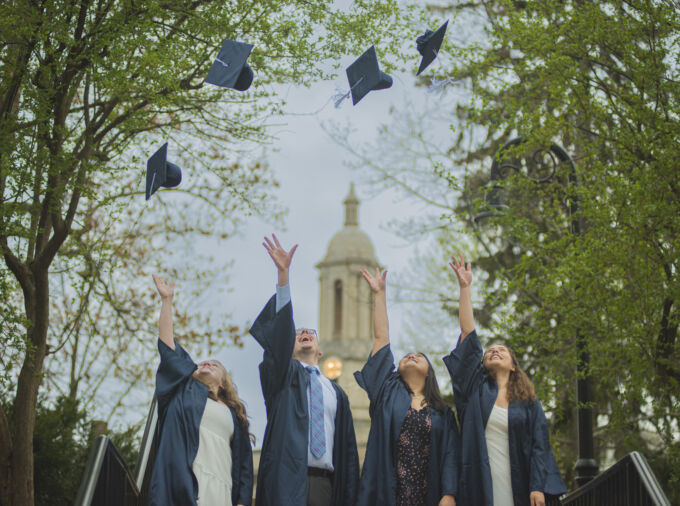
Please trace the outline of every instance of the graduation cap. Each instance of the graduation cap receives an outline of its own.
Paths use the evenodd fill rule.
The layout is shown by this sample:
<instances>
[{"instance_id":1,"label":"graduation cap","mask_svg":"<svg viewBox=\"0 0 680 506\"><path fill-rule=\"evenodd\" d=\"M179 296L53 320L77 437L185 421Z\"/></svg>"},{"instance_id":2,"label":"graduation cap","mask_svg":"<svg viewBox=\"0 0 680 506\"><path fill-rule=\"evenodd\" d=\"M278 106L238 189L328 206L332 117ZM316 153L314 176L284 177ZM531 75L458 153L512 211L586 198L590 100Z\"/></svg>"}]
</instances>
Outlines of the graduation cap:
<instances>
[{"instance_id":1,"label":"graduation cap","mask_svg":"<svg viewBox=\"0 0 680 506\"><path fill-rule=\"evenodd\" d=\"M418 75L433 62L437 56L442 44L444 36L446 32L448 20L440 26L436 32L427 29L424 34L419 36L416 40L417 48L418 52L422 55L422 59L416 75Z\"/></svg>"},{"instance_id":2,"label":"graduation cap","mask_svg":"<svg viewBox=\"0 0 680 506\"><path fill-rule=\"evenodd\" d=\"M173 163L167 161L167 148L168 144L167 142L149 158L147 162L146 181L146 200L162 186L167 188L174 187L180 184L181 180L181 171L180 167Z\"/></svg>"},{"instance_id":3,"label":"graduation cap","mask_svg":"<svg viewBox=\"0 0 680 506\"><path fill-rule=\"evenodd\" d=\"M372 46L365 52L346 69L346 72L350 87L350 90L345 94L341 95L335 104L337 108L344 98L348 98L351 93L353 104L354 106L365 96L371 91L390 88L393 82L392 77L380 70L374 46Z\"/></svg>"},{"instance_id":4,"label":"graduation cap","mask_svg":"<svg viewBox=\"0 0 680 506\"><path fill-rule=\"evenodd\" d=\"M248 65L247 60L254 46L248 43L229 40L225 40L205 80L208 83L227 88L235 89L239 91L244 91L248 89L252 83L254 75L252 68Z\"/></svg>"}]
</instances>

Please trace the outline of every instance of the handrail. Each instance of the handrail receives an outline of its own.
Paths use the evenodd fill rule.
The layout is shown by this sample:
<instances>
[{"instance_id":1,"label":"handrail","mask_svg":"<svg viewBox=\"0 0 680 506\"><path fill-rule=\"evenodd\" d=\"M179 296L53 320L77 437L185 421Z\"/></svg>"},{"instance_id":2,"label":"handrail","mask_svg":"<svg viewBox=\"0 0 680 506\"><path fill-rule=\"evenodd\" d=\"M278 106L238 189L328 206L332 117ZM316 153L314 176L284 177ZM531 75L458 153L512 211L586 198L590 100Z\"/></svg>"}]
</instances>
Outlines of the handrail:
<instances>
[{"instance_id":1,"label":"handrail","mask_svg":"<svg viewBox=\"0 0 680 506\"><path fill-rule=\"evenodd\" d=\"M138 488L142 489L142 484L145 476L153 444L153 440L156 430L158 420L157 405L157 400L155 394L154 396L149 411L142 440L140 446L140 450L135 470L135 480Z\"/></svg>"},{"instance_id":2,"label":"handrail","mask_svg":"<svg viewBox=\"0 0 680 506\"><path fill-rule=\"evenodd\" d=\"M568 494L561 501L562 506L589 506L593 505L604 506L670 506L670 502L661 488L644 456L635 450L634 452L630 453L589 482Z\"/></svg>"},{"instance_id":3,"label":"handrail","mask_svg":"<svg viewBox=\"0 0 680 506\"><path fill-rule=\"evenodd\" d=\"M140 501L145 504L148 496L151 474L155 460L155 456L158 443L158 420L157 399L154 394L149 411L143 437L135 470L135 483L140 492Z\"/></svg>"},{"instance_id":4,"label":"handrail","mask_svg":"<svg viewBox=\"0 0 680 506\"><path fill-rule=\"evenodd\" d=\"M138 505L139 491L124 460L109 437L102 435L97 438L90 453L84 472L84 476L75 501L75 506L134 506Z\"/></svg>"},{"instance_id":5,"label":"handrail","mask_svg":"<svg viewBox=\"0 0 680 506\"><path fill-rule=\"evenodd\" d=\"M89 454L87 463L84 472L84 476L81 482L75 501L75 506L85 506L90 505L94 494L109 439L106 435L97 437Z\"/></svg>"}]
</instances>

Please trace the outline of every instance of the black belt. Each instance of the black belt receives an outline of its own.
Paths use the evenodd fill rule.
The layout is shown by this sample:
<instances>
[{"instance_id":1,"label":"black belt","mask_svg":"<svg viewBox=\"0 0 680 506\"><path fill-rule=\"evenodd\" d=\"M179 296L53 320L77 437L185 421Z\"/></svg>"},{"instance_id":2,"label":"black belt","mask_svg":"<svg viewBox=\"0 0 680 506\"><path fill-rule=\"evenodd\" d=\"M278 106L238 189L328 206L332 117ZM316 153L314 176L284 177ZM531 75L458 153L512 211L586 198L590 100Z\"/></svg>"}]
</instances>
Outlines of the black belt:
<instances>
[{"instance_id":1,"label":"black belt","mask_svg":"<svg viewBox=\"0 0 680 506\"><path fill-rule=\"evenodd\" d=\"M307 471L308 476L331 478L333 477L333 472L326 469L319 468L315 467L308 467L308 473Z\"/></svg>"}]
</instances>

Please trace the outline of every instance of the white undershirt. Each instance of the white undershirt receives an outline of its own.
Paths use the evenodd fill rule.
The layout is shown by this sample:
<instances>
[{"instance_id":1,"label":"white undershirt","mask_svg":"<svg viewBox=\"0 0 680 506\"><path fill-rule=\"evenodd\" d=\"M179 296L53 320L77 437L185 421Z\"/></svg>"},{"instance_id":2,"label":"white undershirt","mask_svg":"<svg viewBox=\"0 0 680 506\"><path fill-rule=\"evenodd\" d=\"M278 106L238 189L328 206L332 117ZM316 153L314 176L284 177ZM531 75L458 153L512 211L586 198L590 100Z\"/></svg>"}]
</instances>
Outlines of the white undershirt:
<instances>
[{"instance_id":1,"label":"white undershirt","mask_svg":"<svg viewBox=\"0 0 680 506\"><path fill-rule=\"evenodd\" d=\"M494 405L489 417L485 430L486 442L493 487L493 506L514 506L511 481L508 429L508 409Z\"/></svg>"}]
</instances>

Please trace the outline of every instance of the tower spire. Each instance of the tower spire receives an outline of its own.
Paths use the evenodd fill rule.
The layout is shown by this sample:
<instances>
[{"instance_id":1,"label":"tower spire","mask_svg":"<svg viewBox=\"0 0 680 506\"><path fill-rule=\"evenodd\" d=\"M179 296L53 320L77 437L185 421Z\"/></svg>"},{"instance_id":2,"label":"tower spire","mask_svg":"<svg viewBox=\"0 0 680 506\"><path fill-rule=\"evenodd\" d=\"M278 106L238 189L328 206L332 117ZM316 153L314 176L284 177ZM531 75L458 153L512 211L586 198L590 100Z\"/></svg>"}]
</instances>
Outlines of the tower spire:
<instances>
[{"instance_id":1,"label":"tower spire","mask_svg":"<svg viewBox=\"0 0 680 506\"><path fill-rule=\"evenodd\" d=\"M355 194L354 185L353 181L350 185L349 193L343 202L345 206L345 226L351 226L358 227L358 209L360 202Z\"/></svg>"}]
</instances>

